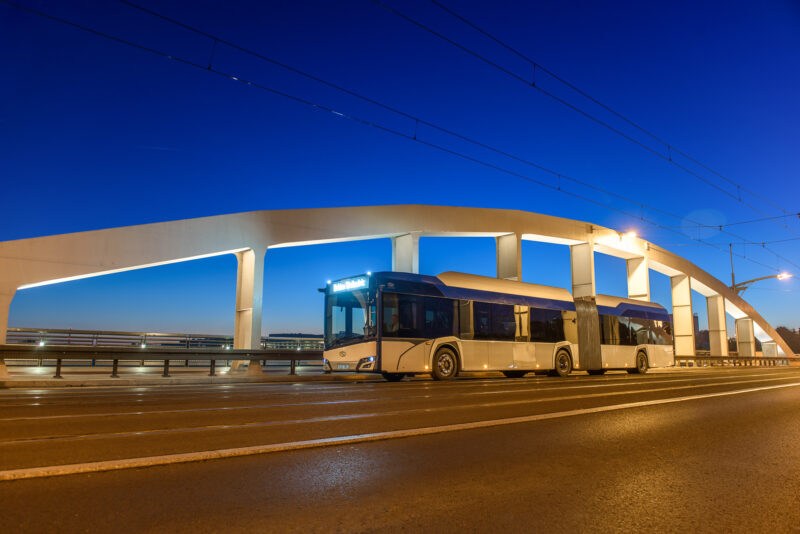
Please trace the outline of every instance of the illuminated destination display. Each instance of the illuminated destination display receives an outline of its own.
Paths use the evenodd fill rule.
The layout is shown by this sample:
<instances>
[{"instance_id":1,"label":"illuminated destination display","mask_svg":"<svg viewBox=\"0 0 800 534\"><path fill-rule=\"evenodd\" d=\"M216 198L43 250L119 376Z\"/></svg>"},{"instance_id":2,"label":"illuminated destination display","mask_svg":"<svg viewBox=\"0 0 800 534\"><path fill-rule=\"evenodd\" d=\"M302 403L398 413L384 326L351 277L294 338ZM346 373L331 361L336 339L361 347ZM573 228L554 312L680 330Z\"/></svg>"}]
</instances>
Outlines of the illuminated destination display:
<instances>
[{"instance_id":1,"label":"illuminated destination display","mask_svg":"<svg viewBox=\"0 0 800 534\"><path fill-rule=\"evenodd\" d=\"M367 278L362 276L363 277L359 277L343 280L337 281L333 283L333 292L337 292L358 289L367 287Z\"/></svg>"}]
</instances>

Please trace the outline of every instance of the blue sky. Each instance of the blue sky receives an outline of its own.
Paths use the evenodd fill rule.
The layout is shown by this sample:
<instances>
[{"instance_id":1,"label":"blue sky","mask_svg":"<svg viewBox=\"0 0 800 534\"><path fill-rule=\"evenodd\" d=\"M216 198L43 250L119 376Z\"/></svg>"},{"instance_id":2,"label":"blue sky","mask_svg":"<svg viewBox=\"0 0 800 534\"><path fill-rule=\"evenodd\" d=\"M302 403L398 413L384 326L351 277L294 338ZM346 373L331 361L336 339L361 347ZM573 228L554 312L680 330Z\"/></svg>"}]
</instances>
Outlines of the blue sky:
<instances>
[{"instance_id":1,"label":"blue sky","mask_svg":"<svg viewBox=\"0 0 800 534\"><path fill-rule=\"evenodd\" d=\"M265 92L0 5L0 43L6 68L0 73L0 175L6 200L0 213L0 240L261 209L412 203L510 208L580 219L636 233L686 257L726 282L730 279L730 257L686 238L697 235L726 248L731 238L714 230L691 229L686 218L720 225L763 216L598 125L368 1L330 2L141 2L148 7L380 101L561 172L680 216L675 220L568 184L564 187L630 212L632 218ZM739 2L449 2L449 6L674 145L790 212L799 212L800 75L795 67L800 43L800 6L787 0L758 4ZM10 326L228 333L233 329L235 258L221 257L19 291L11 307ZM315 291L329 278L390 268L390 243L381 240L269 251L266 266L264 332L321 330L321 296ZM19 0L24 5L204 64L210 57L211 42L117 2ZM215 68L411 133L415 124L219 45L213 58ZM428 274L452 270L494 275L494 251L491 239L425 239L421 246L421 271ZM531 67L425 1L388 3L525 77ZM771 323L799 327L798 280L761 282L744 295ZM523 280L567 287L570 281L567 248L527 243L523 250ZM735 245L737 251L774 269L735 258L737 280L798 269L756 245ZM800 219L787 218L785 228L771 221L730 228L755 243L799 237ZM553 177L419 128L418 136L553 184ZM597 291L625 295L624 262L597 255ZM536 82L611 122L614 117L542 76ZM670 306L668 279L651 273L653 300ZM772 249L800 266L800 240L770 245ZM770 215L781 214L775 206L742 193L742 200ZM643 225L638 215L678 229L680 235ZM639 139L651 142L617 120L614 124ZM698 297L696 310L705 324L705 305Z\"/></svg>"}]
</instances>

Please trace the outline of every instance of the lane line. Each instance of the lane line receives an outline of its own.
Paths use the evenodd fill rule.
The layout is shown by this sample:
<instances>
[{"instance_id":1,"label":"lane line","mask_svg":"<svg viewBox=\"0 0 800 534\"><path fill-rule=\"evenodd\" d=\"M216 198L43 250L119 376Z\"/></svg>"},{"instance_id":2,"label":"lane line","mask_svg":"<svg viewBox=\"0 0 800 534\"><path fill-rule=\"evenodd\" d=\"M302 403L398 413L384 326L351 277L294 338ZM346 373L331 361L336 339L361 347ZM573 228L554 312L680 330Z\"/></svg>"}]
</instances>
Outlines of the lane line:
<instances>
[{"instance_id":1,"label":"lane line","mask_svg":"<svg viewBox=\"0 0 800 534\"><path fill-rule=\"evenodd\" d=\"M316 401L301 403L269 404L237 406L229 406L160 410L139 410L131 412L113 412L82 414L68 414L33 416L24 416L0 418L0 422L33 421L92 418L99 417L115 417L222 411L230 412L240 410L265 409L289 407L370 402L388 402L392 401L434 397L431 395L414 395L412 396L373 397L366 398L329 401ZM665 380L656 379L596 384L592 383L547 387L529 386L512 389L499 390L454 392L436 396L437 400L467 396L509 394L539 392L543 393L575 389L609 388L609 387L666 384L686 382L708 382L731 378L732 377L706 377ZM756 373L736 376L736 379L767 376L775 376L775 373ZM775 379L790 379L799 377L783 375ZM735 382L718 382L722 384L731 384Z\"/></svg>"},{"instance_id":2,"label":"lane line","mask_svg":"<svg viewBox=\"0 0 800 534\"><path fill-rule=\"evenodd\" d=\"M0 481L17 480L126 469L237 457L286 451L327 447L335 445L353 444L494 427L621 410L640 407L668 404L787 388L800 387L800 382L721 392L646 401L642 401L534 415L419 428L323 438L283 443L144 457L94 462L17 469L0 471Z\"/></svg>"},{"instance_id":3,"label":"lane line","mask_svg":"<svg viewBox=\"0 0 800 534\"><path fill-rule=\"evenodd\" d=\"M272 421L259 421L243 423L204 425L191 427L150 429L84 434L48 436L0 440L0 447L43 442L50 443L99 439L138 437L148 435L164 435L181 433L206 432L221 430L236 430L248 428L263 428L274 426L307 424L345 420L386 417L419 413L429 413L481 408L492 408L496 407L606 397L714 387L784 380L787 377L747 380L740 380L722 383L689 385L683 386L621 391L580 395L571 395L556 397L525 399L431 407L413 408L380 412L372 412L323 416L300 419Z\"/></svg>"}]
</instances>

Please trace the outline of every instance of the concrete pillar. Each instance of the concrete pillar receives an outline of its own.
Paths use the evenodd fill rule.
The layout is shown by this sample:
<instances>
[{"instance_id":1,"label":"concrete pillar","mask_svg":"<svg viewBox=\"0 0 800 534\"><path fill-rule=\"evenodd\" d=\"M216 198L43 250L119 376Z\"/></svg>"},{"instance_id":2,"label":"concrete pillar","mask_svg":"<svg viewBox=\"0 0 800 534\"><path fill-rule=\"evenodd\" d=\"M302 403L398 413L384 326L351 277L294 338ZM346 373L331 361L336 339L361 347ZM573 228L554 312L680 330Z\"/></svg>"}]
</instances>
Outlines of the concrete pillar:
<instances>
[{"instance_id":1,"label":"concrete pillar","mask_svg":"<svg viewBox=\"0 0 800 534\"><path fill-rule=\"evenodd\" d=\"M392 238L392 270L396 272L402 272L419 273L419 246L420 232L412 232L407 234L402 235Z\"/></svg>"},{"instance_id":2,"label":"concrete pillar","mask_svg":"<svg viewBox=\"0 0 800 534\"><path fill-rule=\"evenodd\" d=\"M570 246L570 251L572 282L572 291L573 297L577 297L596 296L595 283L594 255L592 243L583 243Z\"/></svg>"},{"instance_id":3,"label":"concrete pillar","mask_svg":"<svg viewBox=\"0 0 800 534\"><path fill-rule=\"evenodd\" d=\"M628 298L645 301L650 301L650 295L649 272L648 261L646 257L638 257L626 260L627 267Z\"/></svg>"},{"instance_id":4,"label":"concrete pillar","mask_svg":"<svg viewBox=\"0 0 800 534\"><path fill-rule=\"evenodd\" d=\"M695 356L695 349L694 330L690 280L689 276L681 274L676 276L671 277L673 320L673 325L675 348L675 356Z\"/></svg>"},{"instance_id":5,"label":"concrete pillar","mask_svg":"<svg viewBox=\"0 0 800 534\"><path fill-rule=\"evenodd\" d=\"M257 350L261 348L261 328L263 297L263 288L265 248L253 248L245 251L235 253L238 265L237 270L237 283L234 336L234 349L252 349ZM248 374L261 375L262 371L259 360L251 360L248 369ZM230 371L238 370L243 361L234 361Z\"/></svg>"},{"instance_id":6,"label":"concrete pillar","mask_svg":"<svg viewBox=\"0 0 800 534\"><path fill-rule=\"evenodd\" d=\"M514 233L496 237L497 278L517 281L521 281L521 242L519 234Z\"/></svg>"},{"instance_id":7,"label":"concrete pillar","mask_svg":"<svg viewBox=\"0 0 800 534\"><path fill-rule=\"evenodd\" d=\"M754 328L753 320L745 316L744 318L736 319L735 323L737 344L737 348L738 356L743 356L747 357L756 355Z\"/></svg>"},{"instance_id":8,"label":"concrete pillar","mask_svg":"<svg viewBox=\"0 0 800 534\"><path fill-rule=\"evenodd\" d=\"M762 347L762 355L765 357L778 357L778 344L774 341L766 341L761 343Z\"/></svg>"},{"instance_id":9,"label":"concrete pillar","mask_svg":"<svg viewBox=\"0 0 800 534\"><path fill-rule=\"evenodd\" d=\"M0 289L0 344L6 344L6 339L10 306L16 291L15 289L6 290ZM4 359L0 356L0 378L7 378L9 375Z\"/></svg>"},{"instance_id":10,"label":"concrete pillar","mask_svg":"<svg viewBox=\"0 0 800 534\"><path fill-rule=\"evenodd\" d=\"M729 353L728 348L727 331L725 309L725 301L723 295L714 295L707 298L707 311L709 331L710 349L711 356L728 356Z\"/></svg>"}]
</instances>

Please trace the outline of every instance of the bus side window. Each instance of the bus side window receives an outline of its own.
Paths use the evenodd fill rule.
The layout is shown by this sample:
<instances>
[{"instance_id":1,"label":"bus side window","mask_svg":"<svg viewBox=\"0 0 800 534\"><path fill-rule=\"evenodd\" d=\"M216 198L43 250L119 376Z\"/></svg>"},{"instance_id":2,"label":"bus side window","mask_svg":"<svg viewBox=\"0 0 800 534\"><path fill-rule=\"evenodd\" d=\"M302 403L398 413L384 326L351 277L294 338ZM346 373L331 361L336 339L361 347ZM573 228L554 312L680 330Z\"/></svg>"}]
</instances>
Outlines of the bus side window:
<instances>
[{"instance_id":1,"label":"bus side window","mask_svg":"<svg viewBox=\"0 0 800 534\"><path fill-rule=\"evenodd\" d=\"M458 334L461 339L473 339L472 305L472 301L466 300L457 301L459 321L459 330Z\"/></svg>"},{"instance_id":2,"label":"bus side window","mask_svg":"<svg viewBox=\"0 0 800 534\"><path fill-rule=\"evenodd\" d=\"M576 311L565 310L561 312L564 334L563 339L571 343L578 344L577 315Z\"/></svg>"},{"instance_id":3,"label":"bus side window","mask_svg":"<svg viewBox=\"0 0 800 534\"><path fill-rule=\"evenodd\" d=\"M491 339L491 311L492 305L488 303L478 302L473 302L473 313L474 339Z\"/></svg>"}]
</instances>

